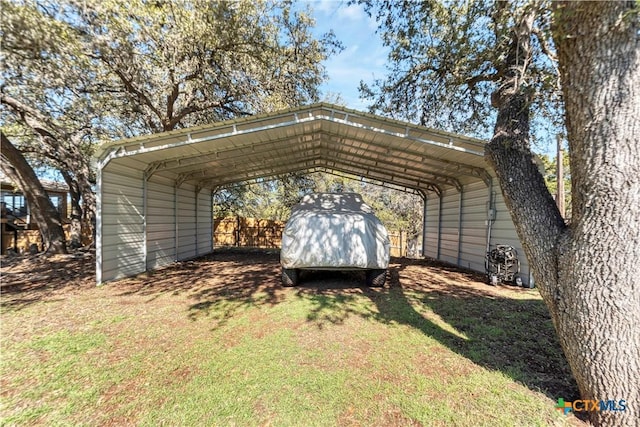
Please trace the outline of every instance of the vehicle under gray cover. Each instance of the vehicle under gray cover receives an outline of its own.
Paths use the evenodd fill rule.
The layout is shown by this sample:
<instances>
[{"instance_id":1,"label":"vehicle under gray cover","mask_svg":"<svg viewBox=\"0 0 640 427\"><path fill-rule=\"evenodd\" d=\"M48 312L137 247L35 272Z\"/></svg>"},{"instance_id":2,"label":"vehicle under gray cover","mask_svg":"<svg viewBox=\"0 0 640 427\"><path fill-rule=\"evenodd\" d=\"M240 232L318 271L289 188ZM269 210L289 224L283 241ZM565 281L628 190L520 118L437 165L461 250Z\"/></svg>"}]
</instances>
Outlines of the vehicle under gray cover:
<instances>
[{"instance_id":1,"label":"vehicle under gray cover","mask_svg":"<svg viewBox=\"0 0 640 427\"><path fill-rule=\"evenodd\" d=\"M300 270L365 270L367 274L367 284L373 286L382 286L386 278L386 273L389 263L390 242L386 228L375 215L372 208L363 202L362 197L355 193L317 193L305 196L292 210L291 216L284 229L282 238L281 263L283 270L282 278L285 285L292 286L297 284Z\"/></svg>"}]
</instances>

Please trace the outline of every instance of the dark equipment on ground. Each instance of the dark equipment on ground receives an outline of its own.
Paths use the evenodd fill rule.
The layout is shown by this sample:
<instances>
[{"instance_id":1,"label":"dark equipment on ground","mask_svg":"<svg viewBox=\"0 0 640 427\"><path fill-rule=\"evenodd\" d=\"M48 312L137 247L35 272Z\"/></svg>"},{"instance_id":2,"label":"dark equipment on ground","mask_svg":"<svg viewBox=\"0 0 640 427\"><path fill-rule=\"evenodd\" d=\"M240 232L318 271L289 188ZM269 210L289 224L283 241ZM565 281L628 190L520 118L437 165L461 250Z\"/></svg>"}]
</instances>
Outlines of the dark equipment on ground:
<instances>
[{"instance_id":1,"label":"dark equipment on ground","mask_svg":"<svg viewBox=\"0 0 640 427\"><path fill-rule=\"evenodd\" d=\"M518 275L520 271L520 263L518 259L517 252L512 246L506 245L496 245L496 247L487 252L485 266L488 281L490 285L496 285L500 283L507 283L523 287L522 280Z\"/></svg>"}]
</instances>

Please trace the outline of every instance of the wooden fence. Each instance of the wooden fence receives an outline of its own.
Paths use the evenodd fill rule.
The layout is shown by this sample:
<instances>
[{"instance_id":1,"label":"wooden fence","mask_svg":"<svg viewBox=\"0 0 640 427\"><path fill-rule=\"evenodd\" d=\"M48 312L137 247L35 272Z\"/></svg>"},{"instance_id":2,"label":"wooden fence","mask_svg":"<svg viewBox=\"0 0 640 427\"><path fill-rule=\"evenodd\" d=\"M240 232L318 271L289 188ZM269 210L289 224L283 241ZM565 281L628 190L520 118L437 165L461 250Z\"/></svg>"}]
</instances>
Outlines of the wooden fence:
<instances>
[{"instance_id":1,"label":"wooden fence","mask_svg":"<svg viewBox=\"0 0 640 427\"><path fill-rule=\"evenodd\" d=\"M280 248L284 222L271 220L236 217L229 217L214 220L214 247L226 246L268 248ZM404 257L410 255L412 243L414 247L416 242L410 243L406 231L391 231L389 234L391 246L391 256L398 257Z\"/></svg>"},{"instance_id":2,"label":"wooden fence","mask_svg":"<svg viewBox=\"0 0 640 427\"><path fill-rule=\"evenodd\" d=\"M280 248L284 222L271 220L237 217L227 217L214 220L214 243L215 247L227 246L265 248ZM42 240L38 230L20 230L16 232L5 232L2 236L1 252L4 254L8 248L16 248L19 253L28 253L30 245L36 244L39 250L42 250ZM406 231L389 231L391 247L390 254L396 257L415 256L412 250L417 242L410 242ZM65 223L64 228L67 239L69 239L69 225ZM91 238L83 235L83 240L88 242ZM17 243L15 239L17 234Z\"/></svg>"},{"instance_id":3,"label":"wooden fence","mask_svg":"<svg viewBox=\"0 0 640 427\"><path fill-rule=\"evenodd\" d=\"M13 231L5 231L4 223L2 226L0 250L0 254L6 254L7 250L11 249L18 253L23 254L29 253L32 245L36 246L38 251L42 251L43 247L42 238L39 230L35 229L20 229ZM82 245L89 245L92 241L92 237L83 228L82 237ZM67 242L70 242L71 230L71 225L67 223L68 224L63 224L63 229Z\"/></svg>"},{"instance_id":4,"label":"wooden fence","mask_svg":"<svg viewBox=\"0 0 640 427\"><path fill-rule=\"evenodd\" d=\"M253 247L264 248L280 248L284 223L280 221L238 217L229 217L220 219L214 219L214 247L225 246Z\"/></svg>"}]
</instances>

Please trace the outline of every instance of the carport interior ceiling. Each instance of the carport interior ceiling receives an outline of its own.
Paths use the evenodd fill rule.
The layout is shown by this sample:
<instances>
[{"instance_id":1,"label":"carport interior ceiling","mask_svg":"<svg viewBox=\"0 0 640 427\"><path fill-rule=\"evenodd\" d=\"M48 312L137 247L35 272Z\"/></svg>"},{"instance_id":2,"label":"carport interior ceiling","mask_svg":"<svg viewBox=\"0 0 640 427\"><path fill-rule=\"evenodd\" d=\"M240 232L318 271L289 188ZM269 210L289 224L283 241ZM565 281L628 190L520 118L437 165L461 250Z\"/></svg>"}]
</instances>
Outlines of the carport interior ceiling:
<instances>
[{"instance_id":1,"label":"carport interior ceiling","mask_svg":"<svg viewBox=\"0 0 640 427\"><path fill-rule=\"evenodd\" d=\"M292 172L310 172L323 171L352 174L406 189L422 192L433 191L437 193L448 187L459 189L467 183L480 180L489 186L491 178L487 171L483 156L484 141L417 126L328 104L317 104L309 106L213 124L107 143L102 146L98 158L100 169L112 161L129 166L143 167L146 180L157 174L173 179L178 186L189 182L199 189L214 189L233 183L270 177Z\"/></svg>"}]
</instances>

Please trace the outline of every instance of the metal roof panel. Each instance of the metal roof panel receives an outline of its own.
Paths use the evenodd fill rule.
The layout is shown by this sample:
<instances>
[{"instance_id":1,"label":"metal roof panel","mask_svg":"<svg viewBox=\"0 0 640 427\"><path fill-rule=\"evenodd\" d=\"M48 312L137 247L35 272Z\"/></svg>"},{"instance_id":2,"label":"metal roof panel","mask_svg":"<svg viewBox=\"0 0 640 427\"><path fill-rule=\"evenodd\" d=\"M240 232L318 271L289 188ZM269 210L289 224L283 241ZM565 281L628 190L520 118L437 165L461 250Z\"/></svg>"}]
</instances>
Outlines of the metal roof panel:
<instances>
[{"instance_id":1,"label":"metal roof panel","mask_svg":"<svg viewBox=\"0 0 640 427\"><path fill-rule=\"evenodd\" d=\"M269 174L323 167L341 173L350 173L410 188L426 188L434 184L444 186L480 180L487 182L489 175L483 156L484 141L431 129L327 104L316 104L311 106L180 130L104 144L98 151L99 167L106 167L111 160L129 158L145 165L147 173L162 172L176 174L181 182L194 181L200 185L205 181L215 185L232 180L240 181Z\"/></svg>"}]
</instances>

